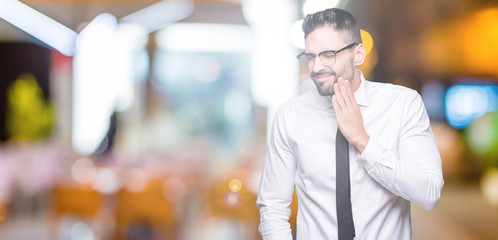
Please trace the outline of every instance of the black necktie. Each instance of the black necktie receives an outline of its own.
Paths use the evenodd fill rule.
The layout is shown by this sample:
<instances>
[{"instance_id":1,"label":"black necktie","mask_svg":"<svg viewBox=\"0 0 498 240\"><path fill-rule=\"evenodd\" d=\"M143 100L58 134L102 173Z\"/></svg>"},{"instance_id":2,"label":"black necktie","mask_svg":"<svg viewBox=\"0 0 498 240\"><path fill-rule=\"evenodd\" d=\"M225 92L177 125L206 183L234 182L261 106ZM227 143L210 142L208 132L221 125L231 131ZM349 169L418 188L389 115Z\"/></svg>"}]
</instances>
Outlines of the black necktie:
<instances>
[{"instance_id":1,"label":"black necktie","mask_svg":"<svg viewBox=\"0 0 498 240\"><path fill-rule=\"evenodd\" d=\"M354 224L352 214L350 191L349 161L349 144L338 128L337 130L336 143L336 202L337 212L338 230L338 234L339 240L345 240L352 239L355 235Z\"/></svg>"}]
</instances>

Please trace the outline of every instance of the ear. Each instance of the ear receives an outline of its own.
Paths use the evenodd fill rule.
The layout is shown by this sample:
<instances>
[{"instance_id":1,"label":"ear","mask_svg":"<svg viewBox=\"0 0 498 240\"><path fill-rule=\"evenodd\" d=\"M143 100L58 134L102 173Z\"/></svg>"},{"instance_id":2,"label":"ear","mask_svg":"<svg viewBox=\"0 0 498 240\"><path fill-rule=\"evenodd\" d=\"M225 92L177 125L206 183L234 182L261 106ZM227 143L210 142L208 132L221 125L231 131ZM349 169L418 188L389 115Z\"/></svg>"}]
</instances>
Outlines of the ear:
<instances>
[{"instance_id":1,"label":"ear","mask_svg":"<svg viewBox=\"0 0 498 240\"><path fill-rule=\"evenodd\" d=\"M359 67L365 60L366 56L366 50L364 45L362 44L358 44L360 45L356 46L354 54L354 65L355 67Z\"/></svg>"}]
</instances>

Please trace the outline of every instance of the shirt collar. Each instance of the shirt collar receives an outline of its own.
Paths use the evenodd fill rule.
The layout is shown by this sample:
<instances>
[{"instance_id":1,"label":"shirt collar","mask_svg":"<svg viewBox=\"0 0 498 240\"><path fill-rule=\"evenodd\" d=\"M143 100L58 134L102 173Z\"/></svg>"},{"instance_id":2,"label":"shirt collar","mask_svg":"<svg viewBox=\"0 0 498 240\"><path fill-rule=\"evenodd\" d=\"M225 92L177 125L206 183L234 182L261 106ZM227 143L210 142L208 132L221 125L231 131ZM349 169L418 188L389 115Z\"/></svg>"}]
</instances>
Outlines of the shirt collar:
<instances>
[{"instance_id":1,"label":"shirt collar","mask_svg":"<svg viewBox=\"0 0 498 240\"><path fill-rule=\"evenodd\" d=\"M367 86L367 81L364 77L361 71L360 72L360 80L361 78L360 86L356 92L354 93L355 99L358 105L367 107L369 103L368 91ZM317 96L320 98L320 101L327 110L332 108L332 102L330 97L328 96L323 96L319 95L318 91L316 91Z\"/></svg>"},{"instance_id":2,"label":"shirt collar","mask_svg":"<svg viewBox=\"0 0 498 240\"><path fill-rule=\"evenodd\" d=\"M360 75L361 81L359 89L355 92L355 99L358 105L367 107L369 104L369 98L367 85L367 81L364 77L361 71L360 70Z\"/></svg>"}]
</instances>

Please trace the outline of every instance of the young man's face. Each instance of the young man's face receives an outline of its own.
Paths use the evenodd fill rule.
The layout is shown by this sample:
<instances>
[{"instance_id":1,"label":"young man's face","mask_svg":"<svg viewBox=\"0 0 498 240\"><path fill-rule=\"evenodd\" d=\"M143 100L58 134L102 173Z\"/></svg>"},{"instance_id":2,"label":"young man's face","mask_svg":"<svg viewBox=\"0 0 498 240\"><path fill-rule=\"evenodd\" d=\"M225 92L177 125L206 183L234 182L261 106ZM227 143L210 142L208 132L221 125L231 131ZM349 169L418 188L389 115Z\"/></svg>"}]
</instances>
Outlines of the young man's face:
<instances>
[{"instance_id":1,"label":"young man's face","mask_svg":"<svg viewBox=\"0 0 498 240\"><path fill-rule=\"evenodd\" d=\"M337 82L337 78L342 76L346 80L351 81L353 80L354 72L354 58L352 49L356 48L356 44L350 48L340 52L336 56L335 63L332 65L324 65L319 57L309 63L308 68L311 78L316 85L319 92L322 96L332 96L334 93L333 84ZM306 47L305 52L308 53L318 54L323 51L330 50L340 50L353 42L346 42L344 37L332 27L325 26L316 29L309 33L306 39L305 45Z\"/></svg>"}]
</instances>

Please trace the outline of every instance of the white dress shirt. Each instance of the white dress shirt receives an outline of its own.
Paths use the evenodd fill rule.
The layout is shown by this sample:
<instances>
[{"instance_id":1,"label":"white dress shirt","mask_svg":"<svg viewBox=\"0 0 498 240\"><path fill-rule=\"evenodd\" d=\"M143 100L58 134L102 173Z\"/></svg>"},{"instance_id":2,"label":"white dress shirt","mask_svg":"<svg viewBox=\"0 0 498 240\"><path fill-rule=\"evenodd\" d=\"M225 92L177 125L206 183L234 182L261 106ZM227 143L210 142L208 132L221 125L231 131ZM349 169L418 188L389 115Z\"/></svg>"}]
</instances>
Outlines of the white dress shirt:
<instances>
[{"instance_id":1,"label":"white dress shirt","mask_svg":"<svg viewBox=\"0 0 498 240\"><path fill-rule=\"evenodd\" d=\"M428 210L432 210L439 200L443 182L440 156L435 143L428 116L420 96L416 91L401 86L366 81L361 75L361 85L355 93L355 98L361 110L365 129L369 135L370 139L363 153L359 153L353 146L349 146L352 210L357 239L411 239L410 201ZM316 90L306 92L283 104L279 109L275 117L264 163L263 172L257 202L261 217L259 230L265 240L283 240L292 239L289 220L292 197L295 188L298 197L297 240L322 240L337 239L336 200L335 139L337 128L337 122L330 98L321 96Z\"/></svg>"}]
</instances>

